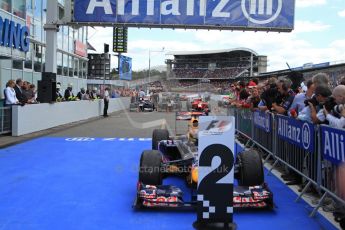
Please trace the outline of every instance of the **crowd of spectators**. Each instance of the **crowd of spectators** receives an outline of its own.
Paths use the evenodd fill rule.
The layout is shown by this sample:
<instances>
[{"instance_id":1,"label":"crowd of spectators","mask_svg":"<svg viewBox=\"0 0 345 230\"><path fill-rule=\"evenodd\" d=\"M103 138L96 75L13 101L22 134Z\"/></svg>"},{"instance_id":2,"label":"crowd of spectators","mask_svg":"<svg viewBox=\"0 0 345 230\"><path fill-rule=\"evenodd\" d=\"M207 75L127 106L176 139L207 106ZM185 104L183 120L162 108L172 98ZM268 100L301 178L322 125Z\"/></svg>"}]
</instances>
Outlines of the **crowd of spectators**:
<instances>
[{"instance_id":1,"label":"crowd of spectators","mask_svg":"<svg viewBox=\"0 0 345 230\"><path fill-rule=\"evenodd\" d=\"M95 88L85 90L85 88L81 88L77 95L75 96L73 92L73 86L71 83L69 84L68 85L66 90L65 90L63 95L62 96L61 89L61 83L58 82L56 85L56 100L57 102L70 101L87 100L91 100L100 99L101 97L96 87L93 87Z\"/></svg>"},{"instance_id":2,"label":"crowd of spectators","mask_svg":"<svg viewBox=\"0 0 345 230\"><path fill-rule=\"evenodd\" d=\"M230 86L229 103L233 106L241 108L248 108L254 111L257 110L288 116L292 119L307 121L314 124L324 124L334 128L342 129L345 128L345 76L338 79L339 84L332 87L328 75L324 73L317 73L312 78L305 81L302 75L292 78L288 76L280 79L273 77L267 80L259 82L256 78L247 82L242 81L233 83ZM338 189L345 187L345 184L340 172L345 170L345 167L335 167L332 182L337 189L336 192L339 197L345 198L345 189ZM302 177L291 170L286 170L281 177L285 180L287 185L303 185ZM337 201L330 199L329 204L324 206L325 211L333 212L335 216L340 209L343 216L343 223L345 220L345 208L338 204ZM325 162L323 167L328 167Z\"/></svg>"},{"instance_id":3,"label":"crowd of spectators","mask_svg":"<svg viewBox=\"0 0 345 230\"><path fill-rule=\"evenodd\" d=\"M16 81L10 80L7 82L6 87L3 91L4 99L3 106L22 105L39 103L39 100L36 88L36 86L27 81L23 81L22 79L17 79ZM103 99L103 96L100 90L96 87L91 88L89 89L81 88L79 92L75 96L73 89L73 84L69 83L66 89L62 91L62 86L60 82L57 82L56 86L56 90L55 94L56 102L74 101L83 100L88 100ZM123 87L115 87L117 88L108 89L111 98L128 97L132 96L133 92L137 90ZM160 82L156 82L152 85L157 87L157 91L162 90L162 86Z\"/></svg>"},{"instance_id":4,"label":"crowd of spectators","mask_svg":"<svg viewBox=\"0 0 345 230\"><path fill-rule=\"evenodd\" d=\"M36 86L27 81L23 81L22 79L17 79L16 81L12 80L8 81L4 90L4 106L18 105L22 105L29 104L37 103L37 95Z\"/></svg>"},{"instance_id":5,"label":"crowd of spectators","mask_svg":"<svg viewBox=\"0 0 345 230\"><path fill-rule=\"evenodd\" d=\"M154 93L159 93L164 91L164 89L163 85L161 81L155 81L150 83L149 82L148 87L149 91L156 92Z\"/></svg>"},{"instance_id":6,"label":"crowd of spectators","mask_svg":"<svg viewBox=\"0 0 345 230\"><path fill-rule=\"evenodd\" d=\"M343 105L345 104L345 77L340 79L340 84L331 89L329 82L329 75L322 73L318 73L311 79L299 85L294 84L292 80L287 77L280 79L273 77L260 83L256 78L248 82L241 81L230 84L231 103L234 106L248 108L255 110L268 111L292 117L299 120L308 121L317 124L327 124L337 128L345 128L345 110Z\"/></svg>"},{"instance_id":7,"label":"crowd of spectators","mask_svg":"<svg viewBox=\"0 0 345 230\"><path fill-rule=\"evenodd\" d=\"M205 79L232 79L236 78L239 74L247 69L247 67L239 66L240 67L225 68L207 69L187 68L177 68L173 69L173 73L175 78L182 79L186 78Z\"/></svg>"},{"instance_id":8,"label":"crowd of spectators","mask_svg":"<svg viewBox=\"0 0 345 230\"><path fill-rule=\"evenodd\" d=\"M221 69L209 70L207 71L205 76L203 77L209 79L215 78L222 79L220 78L232 79L236 78L239 74L247 69L248 68L223 68L225 69Z\"/></svg>"}]
</instances>

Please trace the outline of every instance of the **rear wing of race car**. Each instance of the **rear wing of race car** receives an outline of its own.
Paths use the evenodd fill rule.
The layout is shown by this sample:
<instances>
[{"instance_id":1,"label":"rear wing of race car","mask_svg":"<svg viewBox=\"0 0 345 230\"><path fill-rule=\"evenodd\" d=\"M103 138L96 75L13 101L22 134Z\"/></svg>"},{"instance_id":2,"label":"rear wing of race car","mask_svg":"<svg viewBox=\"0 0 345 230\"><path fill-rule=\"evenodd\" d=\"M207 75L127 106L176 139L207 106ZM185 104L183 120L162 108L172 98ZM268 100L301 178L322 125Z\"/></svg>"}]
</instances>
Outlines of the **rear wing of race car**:
<instances>
[{"instance_id":1,"label":"rear wing of race car","mask_svg":"<svg viewBox=\"0 0 345 230\"><path fill-rule=\"evenodd\" d=\"M176 121L181 120L187 120L187 121L192 119L192 117L200 116L204 116L207 114L204 112L176 112Z\"/></svg>"},{"instance_id":2,"label":"rear wing of race car","mask_svg":"<svg viewBox=\"0 0 345 230\"><path fill-rule=\"evenodd\" d=\"M175 134L178 135L185 135L188 131L188 122L192 120L193 119L195 119L200 116L204 116L208 115L204 112L200 112L194 111L192 112L185 111L181 112L176 112L175 115Z\"/></svg>"}]
</instances>

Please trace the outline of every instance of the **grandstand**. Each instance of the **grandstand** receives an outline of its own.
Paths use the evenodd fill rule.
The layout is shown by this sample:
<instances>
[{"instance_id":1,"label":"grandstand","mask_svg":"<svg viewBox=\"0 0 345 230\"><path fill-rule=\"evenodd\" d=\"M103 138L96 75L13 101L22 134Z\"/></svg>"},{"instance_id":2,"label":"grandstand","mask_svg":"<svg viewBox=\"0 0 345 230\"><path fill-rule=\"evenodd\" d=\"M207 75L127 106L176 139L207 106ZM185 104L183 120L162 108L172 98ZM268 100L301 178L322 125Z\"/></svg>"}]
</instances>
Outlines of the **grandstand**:
<instances>
[{"instance_id":1,"label":"grandstand","mask_svg":"<svg viewBox=\"0 0 345 230\"><path fill-rule=\"evenodd\" d=\"M234 79L247 76L254 76L267 71L267 56L261 56L251 49L245 48L235 48L237 49L214 50L209 51L181 52L171 52L167 54L173 56L175 58L166 60L167 68L167 78L171 80L197 80L208 79L212 81L215 80L225 80Z\"/></svg>"}]
</instances>

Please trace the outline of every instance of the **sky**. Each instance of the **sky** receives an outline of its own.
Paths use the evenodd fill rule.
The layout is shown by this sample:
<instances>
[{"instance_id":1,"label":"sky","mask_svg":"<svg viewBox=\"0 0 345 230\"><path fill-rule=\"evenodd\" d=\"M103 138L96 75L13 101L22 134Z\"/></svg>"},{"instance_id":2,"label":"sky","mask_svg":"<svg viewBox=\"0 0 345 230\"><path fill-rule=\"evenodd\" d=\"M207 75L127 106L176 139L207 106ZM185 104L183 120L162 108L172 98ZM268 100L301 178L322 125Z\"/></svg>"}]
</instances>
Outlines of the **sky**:
<instances>
[{"instance_id":1,"label":"sky","mask_svg":"<svg viewBox=\"0 0 345 230\"><path fill-rule=\"evenodd\" d=\"M287 62L291 68L298 67L306 63L318 63L329 62L334 63L345 62L345 0L296 0L295 19L295 29L290 33L265 32L221 31L170 29L163 29L129 28L128 37L128 53L125 55L133 58L133 70L139 70L148 69L149 61L149 50L151 50L151 67L165 65L165 60L173 57L165 55L167 52L178 51L201 51L227 49L242 47L250 48L255 51L260 55L268 56L268 71L287 69ZM96 48L99 53L103 52L103 44L108 43L112 48L112 38L113 28L94 27L89 29L89 42ZM112 61L112 68L117 67L117 58L114 57Z\"/></svg>"}]
</instances>

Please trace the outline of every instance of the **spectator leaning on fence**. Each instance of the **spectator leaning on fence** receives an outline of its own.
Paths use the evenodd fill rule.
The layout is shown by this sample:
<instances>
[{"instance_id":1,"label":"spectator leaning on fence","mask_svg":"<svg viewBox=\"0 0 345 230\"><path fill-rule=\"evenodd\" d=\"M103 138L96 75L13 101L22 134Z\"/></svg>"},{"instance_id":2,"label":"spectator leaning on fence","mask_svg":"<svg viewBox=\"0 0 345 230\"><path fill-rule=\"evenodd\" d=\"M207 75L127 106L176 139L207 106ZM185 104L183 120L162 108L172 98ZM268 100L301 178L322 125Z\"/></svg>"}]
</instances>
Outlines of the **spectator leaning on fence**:
<instances>
[{"instance_id":1,"label":"spectator leaning on fence","mask_svg":"<svg viewBox=\"0 0 345 230\"><path fill-rule=\"evenodd\" d=\"M308 80L307 83L307 89L305 93L300 93L295 96L291 106L289 110L288 115L293 117L297 117L300 112L306 107L305 102L307 100L311 99L314 93L315 88L313 83L312 80Z\"/></svg>"},{"instance_id":2,"label":"spectator leaning on fence","mask_svg":"<svg viewBox=\"0 0 345 230\"><path fill-rule=\"evenodd\" d=\"M258 108L262 111L264 111L271 110L272 106L272 104L275 100L277 97L279 93L277 89L277 79L273 77L267 81L267 82L264 88L264 92L260 95L261 100L258 105Z\"/></svg>"},{"instance_id":3,"label":"spectator leaning on fence","mask_svg":"<svg viewBox=\"0 0 345 230\"><path fill-rule=\"evenodd\" d=\"M4 91L4 95L5 99L4 104L6 106L10 106L15 104L19 104L19 100L17 99L15 90L14 88L16 84L14 80L9 80L6 85L7 86Z\"/></svg>"},{"instance_id":4,"label":"spectator leaning on fence","mask_svg":"<svg viewBox=\"0 0 345 230\"><path fill-rule=\"evenodd\" d=\"M282 114L286 115L294 99L294 93L291 89L291 84L292 82L288 79L282 79L281 81L280 79L277 85L278 91L280 93L280 97L273 103L272 104L272 110L276 111L278 114Z\"/></svg>"}]
</instances>

